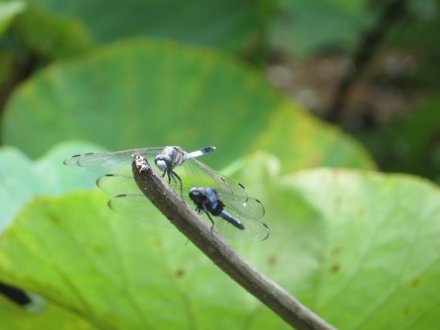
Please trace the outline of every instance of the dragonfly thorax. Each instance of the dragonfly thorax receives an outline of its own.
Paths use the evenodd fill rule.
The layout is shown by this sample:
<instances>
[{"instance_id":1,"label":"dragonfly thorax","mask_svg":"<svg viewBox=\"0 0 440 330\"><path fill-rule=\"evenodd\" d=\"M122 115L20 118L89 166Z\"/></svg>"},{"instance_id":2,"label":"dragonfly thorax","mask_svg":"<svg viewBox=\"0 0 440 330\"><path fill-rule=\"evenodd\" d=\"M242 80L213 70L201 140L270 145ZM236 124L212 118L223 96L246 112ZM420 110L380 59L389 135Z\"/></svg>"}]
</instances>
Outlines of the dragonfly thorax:
<instances>
[{"instance_id":1,"label":"dragonfly thorax","mask_svg":"<svg viewBox=\"0 0 440 330\"><path fill-rule=\"evenodd\" d=\"M196 205L198 209L203 210L209 212L217 217L223 210L223 205L219 199L217 194L215 190L211 188L207 187L203 188L198 188L194 187L190 190L189 195L191 199Z\"/></svg>"},{"instance_id":2,"label":"dragonfly thorax","mask_svg":"<svg viewBox=\"0 0 440 330\"><path fill-rule=\"evenodd\" d=\"M245 230L245 226L237 219L224 210L224 206L223 202L219 198L217 192L213 189L209 187L194 187L190 190L189 195L191 199L197 206L196 211L204 211L213 224L214 227L214 222L210 215L217 216L221 217L232 225L241 230Z\"/></svg>"}]
</instances>

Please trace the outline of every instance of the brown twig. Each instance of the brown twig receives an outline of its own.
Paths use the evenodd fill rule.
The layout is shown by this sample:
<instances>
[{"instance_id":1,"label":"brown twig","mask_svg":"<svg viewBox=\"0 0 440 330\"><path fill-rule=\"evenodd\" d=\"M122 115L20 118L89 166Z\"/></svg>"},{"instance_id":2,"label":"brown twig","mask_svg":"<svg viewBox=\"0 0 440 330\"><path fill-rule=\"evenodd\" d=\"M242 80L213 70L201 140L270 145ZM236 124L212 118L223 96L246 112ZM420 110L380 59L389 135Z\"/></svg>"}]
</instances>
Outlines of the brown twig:
<instances>
[{"instance_id":1,"label":"brown twig","mask_svg":"<svg viewBox=\"0 0 440 330\"><path fill-rule=\"evenodd\" d=\"M185 203L163 179L152 170L146 159L139 155L134 155L132 166L133 176L138 186L143 193L170 221L174 225L221 269L240 285L271 309L289 324L297 329L314 329L318 330L333 329L333 327L325 322L295 299L286 291L277 284L258 271L250 264L239 256L227 243L224 239L211 230L209 225L201 219L199 215Z\"/></svg>"}]
</instances>

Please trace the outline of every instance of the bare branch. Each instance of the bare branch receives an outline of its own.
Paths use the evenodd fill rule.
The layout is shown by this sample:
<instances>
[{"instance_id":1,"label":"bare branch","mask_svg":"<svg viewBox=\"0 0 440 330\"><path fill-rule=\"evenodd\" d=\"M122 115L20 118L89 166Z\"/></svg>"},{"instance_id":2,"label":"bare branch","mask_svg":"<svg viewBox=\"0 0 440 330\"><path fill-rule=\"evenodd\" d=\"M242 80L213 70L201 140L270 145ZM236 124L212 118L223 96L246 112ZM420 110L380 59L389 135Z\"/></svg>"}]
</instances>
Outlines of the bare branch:
<instances>
[{"instance_id":1,"label":"bare branch","mask_svg":"<svg viewBox=\"0 0 440 330\"><path fill-rule=\"evenodd\" d=\"M250 264L236 253L222 237L211 231L210 226L192 209L185 203L165 181L152 170L146 159L139 155L134 155L132 166L133 176L138 186L147 198L191 241L221 269L240 285L271 309L289 324L297 329L333 329L333 327L325 322L295 299L286 291L277 284L258 271Z\"/></svg>"}]
</instances>

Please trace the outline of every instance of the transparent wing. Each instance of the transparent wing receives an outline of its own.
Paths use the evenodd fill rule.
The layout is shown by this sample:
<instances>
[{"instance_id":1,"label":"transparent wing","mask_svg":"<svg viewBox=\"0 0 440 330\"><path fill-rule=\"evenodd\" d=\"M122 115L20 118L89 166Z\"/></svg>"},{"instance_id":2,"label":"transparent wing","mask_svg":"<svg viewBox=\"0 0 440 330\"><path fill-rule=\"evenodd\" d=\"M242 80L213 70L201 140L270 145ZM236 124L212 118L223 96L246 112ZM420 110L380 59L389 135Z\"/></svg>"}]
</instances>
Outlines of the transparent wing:
<instances>
[{"instance_id":1,"label":"transparent wing","mask_svg":"<svg viewBox=\"0 0 440 330\"><path fill-rule=\"evenodd\" d=\"M247 221L239 220L245 225L245 229L241 230L235 227L221 218L217 217L212 217L215 223L214 230L220 234L223 237L227 239L239 241L259 241L266 240L269 236L269 230L268 226L264 223L259 221Z\"/></svg>"},{"instance_id":2,"label":"transparent wing","mask_svg":"<svg viewBox=\"0 0 440 330\"><path fill-rule=\"evenodd\" d=\"M245 229L241 230L235 227L220 217L213 217L215 224L214 229L220 233L225 238L236 240L251 240L258 241L267 239L269 235L269 229L267 225L259 220L265 213L263 204L257 199L245 196L240 196L224 193L219 193L219 199L223 202L225 211L238 220L244 225Z\"/></svg>"},{"instance_id":3,"label":"transparent wing","mask_svg":"<svg viewBox=\"0 0 440 330\"><path fill-rule=\"evenodd\" d=\"M182 165L175 169L175 170L181 178L184 185L192 187L210 187L214 189L218 192L223 192L243 196L247 196L247 192L244 185L215 171L203 163L194 158L188 158ZM189 191L190 190L183 194L184 199Z\"/></svg>"},{"instance_id":4,"label":"transparent wing","mask_svg":"<svg viewBox=\"0 0 440 330\"><path fill-rule=\"evenodd\" d=\"M112 196L108 203L111 209L132 219L140 220L150 224L161 226L166 226L170 224L140 191L131 175L112 174L107 174L97 179L97 186L107 193ZM225 205L225 211L237 219L245 225L245 230L240 230L228 223L220 217L212 217L215 223L214 229L220 233L225 238L237 240L263 240L267 238L269 233L268 226L258 220L264 215L264 206L256 199L245 196L238 196L230 193L222 192L219 197ZM183 197L186 202L191 208L196 208L189 196L189 191L192 187L184 184L183 189ZM180 188L177 182L172 182L177 193Z\"/></svg>"},{"instance_id":5,"label":"transparent wing","mask_svg":"<svg viewBox=\"0 0 440 330\"><path fill-rule=\"evenodd\" d=\"M157 210L143 194L120 194L112 197L108 202L108 206L113 210L127 217L127 218L142 221L149 224L162 227L166 227L170 226L170 222Z\"/></svg>"},{"instance_id":6,"label":"transparent wing","mask_svg":"<svg viewBox=\"0 0 440 330\"><path fill-rule=\"evenodd\" d=\"M153 147L151 148L144 148L134 149L112 152L89 153L72 156L64 161L64 164L68 166L76 166L94 169L116 169L131 164L133 157L132 157L135 152L145 157L150 163L154 158L155 156L161 153L164 147Z\"/></svg>"},{"instance_id":7,"label":"transparent wing","mask_svg":"<svg viewBox=\"0 0 440 330\"><path fill-rule=\"evenodd\" d=\"M265 210L263 205L258 199L246 196L240 196L228 193L222 192L218 192L219 199L221 200L224 205L226 210L232 214L230 215L236 215L240 218L244 218L248 219L257 220L263 217L265 213Z\"/></svg>"},{"instance_id":8,"label":"transparent wing","mask_svg":"<svg viewBox=\"0 0 440 330\"><path fill-rule=\"evenodd\" d=\"M116 174L106 174L97 179L96 185L111 196L108 205L111 209L132 219L144 221L147 223L160 226L168 226L169 223L141 192L137 186L132 176Z\"/></svg>"},{"instance_id":9,"label":"transparent wing","mask_svg":"<svg viewBox=\"0 0 440 330\"><path fill-rule=\"evenodd\" d=\"M111 196L124 195L139 195L143 196L134 179L131 175L125 174L120 174L117 173L113 174L106 174L98 178L96 185ZM182 196L186 203L192 207L193 203L189 197L189 193L191 186L186 185L182 185ZM180 194L180 184L176 181L172 181L170 184L179 196ZM148 199L145 197L143 199L149 203Z\"/></svg>"},{"instance_id":10,"label":"transparent wing","mask_svg":"<svg viewBox=\"0 0 440 330\"><path fill-rule=\"evenodd\" d=\"M117 174L107 174L97 178L96 185L111 196L126 194L142 194L142 193L137 186L136 183L131 175Z\"/></svg>"},{"instance_id":11,"label":"transparent wing","mask_svg":"<svg viewBox=\"0 0 440 330\"><path fill-rule=\"evenodd\" d=\"M219 192L223 191L243 196L247 195L246 188L240 183L222 175L196 159L194 157L199 157L215 150L215 147L207 147L188 153L177 147L185 153L185 162L172 170L178 174L182 181L183 185L195 187L211 187ZM131 175L131 165L133 158L133 154L136 153L146 158L155 172L160 175L164 174L154 165L154 158L162 152L165 147L150 147L112 152L94 153L88 153L79 155L75 155L65 160L64 164L70 166L76 166L104 171L109 170L114 171L118 169L117 173ZM175 182L172 182L173 186L175 186Z\"/></svg>"}]
</instances>

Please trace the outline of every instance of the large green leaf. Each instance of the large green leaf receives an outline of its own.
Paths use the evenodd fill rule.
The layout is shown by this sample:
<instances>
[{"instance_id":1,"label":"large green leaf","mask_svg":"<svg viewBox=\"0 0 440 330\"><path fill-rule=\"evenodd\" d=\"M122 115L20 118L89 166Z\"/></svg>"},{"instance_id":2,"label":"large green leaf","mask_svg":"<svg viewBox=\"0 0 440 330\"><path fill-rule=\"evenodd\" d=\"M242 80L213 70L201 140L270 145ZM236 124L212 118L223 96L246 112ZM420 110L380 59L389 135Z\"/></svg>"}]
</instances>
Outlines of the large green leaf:
<instances>
[{"instance_id":1,"label":"large green leaf","mask_svg":"<svg viewBox=\"0 0 440 330\"><path fill-rule=\"evenodd\" d=\"M386 176L374 173L358 173L339 170L317 170L297 174L285 180L284 185L298 194L315 212L308 220L321 223L319 230L315 231L315 260L320 265L313 275L308 277L305 285L307 289L305 303L309 302L326 319L341 329L387 329L391 328L435 329L440 321L437 311L440 301L440 205L440 188L426 181L403 175ZM293 251L293 254L307 254L312 251Z\"/></svg>"},{"instance_id":2,"label":"large green leaf","mask_svg":"<svg viewBox=\"0 0 440 330\"><path fill-rule=\"evenodd\" d=\"M264 131L260 133L253 144L253 150L265 150L276 155L281 160L282 166L282 172L286 173L303 168L322 166L335 167L373 168L374 164L365 151L361 148L354 147L354 142L350 137L346 136L342 139L342 133L338 128L318 121L305 112L293 110L291 102L285 102L272 114Z\"/></svg>"},{"instance_id":3,"label":"large green leaf","mask_svg":"<svg viewBox=\"0 0 440 330\"><path fill-rule=\"evenodd\" d=\"M104 42L135 36L150 36L170 38L181 41L212 46L234 51L242 50L258 37L264 19L269 13L262 10L269 1L263 0L256 1L246 0L235 1L231 0L220 0L210 1L192 0L183 2L177 0L164 2L156 0L143 1L135 0L121 2L117 1L86 1L62 2L51 0L41 0L37 2L46 8L62 15L79 18L84 21L97 39Z\"/></svg>"},{"instance_id":4,"label":"large green leaf","mask_svg":"<svg viewBox=\"0 0 440 330\"><path fill-rule=\"evenodd\" d=\"M250 150L265 148L283 159L283 171L314 165L358 167L371 167L371 160L358 145L327 125L322 124L303 113L294 105L277 94L262 77L224 54L164 41L131 40L108 47L82 58L50 66L23 85L9 102L4 119L3 136L7 143L18 146L32 156L41 155L50 147L62 140L69 138L89 140L113 150L147 146L180 145L188 150L206 145L216 145L221 152L213 160L216 164L225 165Z\"/></svg>"},{"instance_id":5,"label":"large green leaf","mask_svg":"<svg viewBox=\"0 0 440 330\"><path fill-rule=\"evenodd\" d=\"M390 324L399 328L406 326L428 329L439 322L435 307L439 304L440 244L437 238L440 233L440 193L438 187L415 178L397 175L392 176L343 170L310 170L279 178L280 163L278 159L265 153L259 153L243 161L238 177L264 202L267 212L265 218L271 229L271 235L267 241L256 243L233 243L242 255L296 296L307 305L339 328L348 329L388 329ZM72 310L96 325L107 328L161 328L180 327L222 329L248 328L252 329L287 328L276 316L253 299L221 272L174 229L157 228L113 213L105 206L107 197L101 192L73 193L59 197L40 197L32 201L14 220L0 238L0 280L40 294L56 304ZM17 180L26 185L26 177L17 175Z\"/></svg>"},{"instance_id":6,"label":"large green leaf","mask_svg":"<svg viewBox=\"0 0 440 330\"><path fill-rule=\"evenodd\" d=\"M393 328L435 329L440 319L436 311L439 303L440 281L440 218L440 192L439 187L418 178L402 175L384 175L372 173L325 169L303 171L277 180L276 175L280 166L279 161L261 153L258 160L248 163L242 176L250 191L260 197L267 209L267 220L271 227L271 244L277 245L277 253L269 252L266 260L271 262L268 272L285 287L295 294L307 305L339 329L389 329L391 324ZM254 177L260 178L256 184Z\"/></svg>"}]
</instances>

